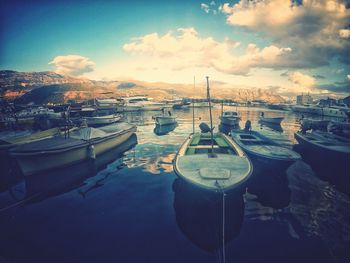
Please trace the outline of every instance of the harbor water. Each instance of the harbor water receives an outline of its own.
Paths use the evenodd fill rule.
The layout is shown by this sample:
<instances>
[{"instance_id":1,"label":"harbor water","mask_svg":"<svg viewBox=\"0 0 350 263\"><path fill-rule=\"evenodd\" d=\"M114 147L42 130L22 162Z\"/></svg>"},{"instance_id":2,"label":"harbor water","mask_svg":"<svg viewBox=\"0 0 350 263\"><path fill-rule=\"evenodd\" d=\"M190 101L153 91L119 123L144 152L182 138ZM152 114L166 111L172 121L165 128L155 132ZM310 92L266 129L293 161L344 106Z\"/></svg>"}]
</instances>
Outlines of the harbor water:
<instances>
[{"instance_id":1,"label":"harbor water","mask_svg":"<svg viewBox=\"0 0 350 263\"><path fill-rule=\"evenodd\" d=\"M157 112L133 112L124 114L124 120L137 125L137 133L122 145L95 160L41 174L23 177L19 174L15 165L9 161L2 164L0 195L0 262L18 263L23 262L172 262L338 262L343 263L350 262L350 179L346 170L321 169L317 161L317 153L313 156L302 156L304 160L295 162L285 173L253 174L244 192L225 196L208 194L192 187L175 176L172 162L178 149L192 131L192 109L172 111L177 120L177 125L156 127L153 117ZM224 110L238 111L241 116L240 126L244 127L246 120L251 120L253 129L289 148L297 150L294 135L299 129L300 116L290 111L281 111L250 107L232 107L224 106ZM281 126L262 125L257 121L262 110L268 117L285 117ZM197 108L195 112L195 129L202 122L208 122L208 108ZM219 128L220 104L212 108L215 131ZM230 128L220 126L221 131L229 132Z\"/></svg>"}]
</instances>

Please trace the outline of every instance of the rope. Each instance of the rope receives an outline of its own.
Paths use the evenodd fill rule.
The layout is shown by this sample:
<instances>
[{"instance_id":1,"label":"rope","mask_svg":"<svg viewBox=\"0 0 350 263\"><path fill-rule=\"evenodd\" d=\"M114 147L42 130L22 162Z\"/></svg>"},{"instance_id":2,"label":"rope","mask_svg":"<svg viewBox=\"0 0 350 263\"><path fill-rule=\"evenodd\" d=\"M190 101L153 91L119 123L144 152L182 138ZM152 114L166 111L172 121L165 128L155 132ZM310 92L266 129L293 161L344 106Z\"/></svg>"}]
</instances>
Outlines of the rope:
<instances>
[{"instance_id":1,"label":"rope","mask_svg":"<svg viewBox=\"0 0 350 263\"><path fill-rule=\"evenodd\" d=\"M223 256L223 262L225 263L226 260L225 255L225 193L222 189L223 199L222 198L223 203L223 217L222 221L223 219L222 225L223 223L222 228L222 236L223 252L222 250Z\"/></svg>"}]
</instances>

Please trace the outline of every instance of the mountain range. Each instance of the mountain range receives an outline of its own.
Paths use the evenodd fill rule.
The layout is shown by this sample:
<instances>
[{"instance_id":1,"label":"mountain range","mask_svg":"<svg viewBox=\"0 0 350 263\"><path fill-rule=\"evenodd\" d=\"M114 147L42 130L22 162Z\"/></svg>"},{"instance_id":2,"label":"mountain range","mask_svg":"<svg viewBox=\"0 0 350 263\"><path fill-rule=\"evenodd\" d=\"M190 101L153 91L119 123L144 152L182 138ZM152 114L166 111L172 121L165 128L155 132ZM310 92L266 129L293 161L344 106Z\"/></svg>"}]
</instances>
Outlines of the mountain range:
<instances>
[{"instance_id":1,"label":"mountain range","mask_svg":"<svg viewBox=\"0 0 350 263\"><path fill-rule=\"evenodd\" d=\"M206 86L202 83L196 85L188 84L174 84L157 82L131 81L99 81L62 75L52 72L20 72L9 70L4 70L0 72L0 96L6 100L14 100L20 103L33 103L37 104L52 103L63 103L69 100L77 100L90 99L95 97L104 98L123 96L143 95L151 97L155 100L174 99L186 97L191 98L206 98ZM244 88L234 87L227 83L211 81L211 94L213 98L222 99L230 99L242 102L256 100L261 100L272 103L277 103L285 101L281 96L271 91L257 88Z\"/></svg>"}]
</instances>

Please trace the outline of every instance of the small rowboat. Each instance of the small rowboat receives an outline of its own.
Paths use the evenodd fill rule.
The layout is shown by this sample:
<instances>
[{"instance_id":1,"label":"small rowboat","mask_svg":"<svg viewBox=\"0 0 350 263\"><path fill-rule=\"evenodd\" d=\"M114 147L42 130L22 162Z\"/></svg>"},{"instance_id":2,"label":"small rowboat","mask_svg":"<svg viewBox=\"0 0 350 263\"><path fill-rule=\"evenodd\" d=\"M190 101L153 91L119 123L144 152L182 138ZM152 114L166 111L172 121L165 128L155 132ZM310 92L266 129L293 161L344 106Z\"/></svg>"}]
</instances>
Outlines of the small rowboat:
<instances>
[{"instance_id":1,"label":"small rowboat","mask_svg":"<svg viewBox=\"0 0 350 263\"><path fill-rule=\"evenodd\" d=\"M279 124L283 121L284 117L268 117L260 116L259 121L263 123L268 123L277 125L281 125Z\"/></svg>"},{"instance_id":2,"label":"small rowboat","mask_svg":"<svg viewBox=\"0 0 350 263\"><path fill-rule=\"evenodd\" d=\"M252 161L254 165L255 171L260 172L270 170L275 172L280 171L284 171L292 164L297 160L301 159L300 155L292 150L287 148L264 136L258 132L254 131L236 130L232 130L231 133L233 140L245 151Z\"/></svg>"},{"instance_id":3,"label":"small rowboat","mask_svg":"<svg viewBox=\"0 0 350 263\"><path fill-rule=\"evenodd\" d=\"M223 133L215 133L213 137L213 142L212 144L210 134L204 133L196 133L189 136L180 148L175 158L174 165L174 169L177 175L192 184L204 189L212 191L223 191L236 189L238 186L242 186L250 176L253 170L252 164L249 159L239 146Z\"/></svg>"}]
</instances>

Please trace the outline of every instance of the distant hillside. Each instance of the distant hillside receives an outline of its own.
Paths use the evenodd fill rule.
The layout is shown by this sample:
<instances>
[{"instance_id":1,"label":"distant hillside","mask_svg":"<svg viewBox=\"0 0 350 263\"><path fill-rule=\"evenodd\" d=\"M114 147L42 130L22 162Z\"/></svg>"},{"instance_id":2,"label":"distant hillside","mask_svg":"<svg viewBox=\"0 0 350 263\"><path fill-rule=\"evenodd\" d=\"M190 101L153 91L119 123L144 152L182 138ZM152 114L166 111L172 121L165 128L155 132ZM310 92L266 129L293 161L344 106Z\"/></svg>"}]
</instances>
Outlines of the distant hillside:
<instances>
[{"instance_id":1,"label":"distant hillside","mask_svg":"<svg viewBox=\"0 0 350 263\"><path fill-rule=\"evenodd\" d=\"M33 72L29 73L12 71L7 70L5 71L0 71L0 90L1 96L8 100L15 100L21 103L34 103L38 104L47 103L63 103L70 99L89 99L95 97L113 97L122 96L145 95L151 97L155 100L173 99L186 97L197 98L205 98L206 94L206 89L204 84L198 84L194 90L192 84L151 83L140 81L97 81L60 75L53 72ZM279 95L263 89L253 88L243 88L235 87L226 83L218 82L211 82L212 97L220 99L230 99L238 101L257 100L264 100L268 102L282 102L283 98Z\"/></svg>"}]
</instances>

